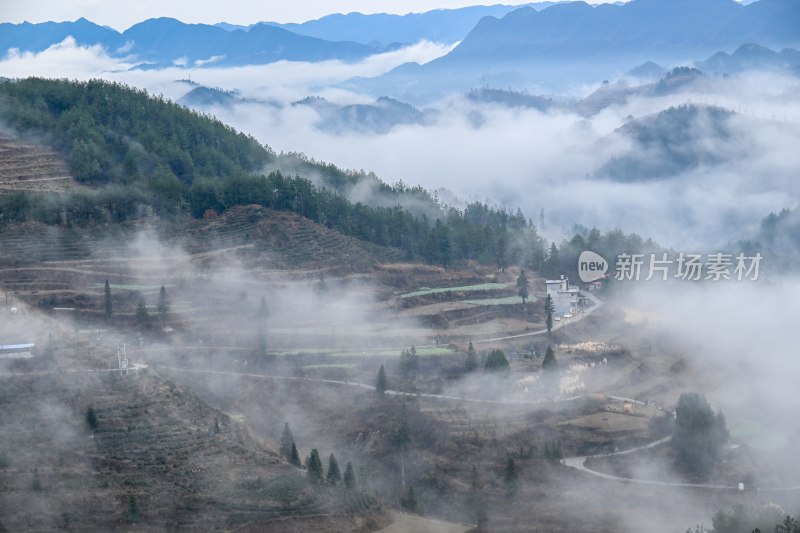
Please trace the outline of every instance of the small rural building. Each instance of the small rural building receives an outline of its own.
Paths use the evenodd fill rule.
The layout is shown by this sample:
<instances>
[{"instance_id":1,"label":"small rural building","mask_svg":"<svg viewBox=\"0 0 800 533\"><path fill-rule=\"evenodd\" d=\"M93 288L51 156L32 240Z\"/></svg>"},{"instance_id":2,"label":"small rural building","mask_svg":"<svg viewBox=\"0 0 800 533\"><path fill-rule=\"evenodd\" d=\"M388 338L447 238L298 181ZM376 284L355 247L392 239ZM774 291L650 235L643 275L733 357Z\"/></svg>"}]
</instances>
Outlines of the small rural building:
<instances>
[{"instance_id":1,"label":"small rural building","mask_svg":"<svg viewBox=\"0 0 800 533\"><path fill-rule=\"evenodd\" d=\"M570 285L568 278L562 275L560 279L556 280L546 280L546 294L552 298L556 315L562 315L565 313L573 313L577 312L579 287Z\"/></svg>"}]
</instances>

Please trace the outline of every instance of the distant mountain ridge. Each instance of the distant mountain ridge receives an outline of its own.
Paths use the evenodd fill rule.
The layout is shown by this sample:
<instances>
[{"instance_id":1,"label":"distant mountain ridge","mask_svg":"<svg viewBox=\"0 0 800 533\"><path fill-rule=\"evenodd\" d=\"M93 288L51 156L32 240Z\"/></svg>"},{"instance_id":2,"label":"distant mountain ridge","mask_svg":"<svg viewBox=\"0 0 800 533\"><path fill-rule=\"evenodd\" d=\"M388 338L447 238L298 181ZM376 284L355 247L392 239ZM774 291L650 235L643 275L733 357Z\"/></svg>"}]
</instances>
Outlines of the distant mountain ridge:
<instances>
[{"instance_id":1,"label":"distant mountain ridge","mask_svg":"<svg viewBox=\"0 0 800 533\"><path fill-rule=\"evenodd\" d=\"M130 58L148 64L150 68L169 66L203 66L208 65L233 66L270 63L281 60L306 61L319 61L335 59L346 61L356 61L384 50L379 47L352 42L338 41L334 42L296 34L284 29L260 23L249 31L236 30L230 31L206 24L187 24L172 18L150 19L137 24L120 33L82 18L73 22L32 24L0 24L0 54L5 55L12 48L28 51L40 52L70 36L80 45L101 45L113 56Z\"/></svg>"},{"instance_id":2,"label":"distant mountain ridge","mask_svg":"<svg viewBox=\"0 0 800 533\"><path fill-rule=\"evenodd\" d=\"M328 40L345 40L368 44L380 43L384 45L392 43L412 44L424 39L430 41L451 44L461 40L473 29L480 19L487 16L501 17L512 11L524 6L539 10L552 6L559 2L545 1L519 5L477 5L454 9L439 9L421 13L412 13L400 15L382 13L372 14L353 13L328 15L321 18L300 23L286 23L264 22L303 35ZM252 28L224 23L217 26L230 30Z\"/></svg>"},{"instance_id":3,"label":"distant mountain ridge","mask_svg":"<svg viewBox=\"0 0 800 533\"><path fill-rule=\"evenodd\" d=\"M70 36L80 45L102 45L112 56L131 57L149 63L149 68L157 68L174 64L191 66L260 64L281 60L318 61L332 59L350 61L424 40L451 44L460 40L485 16L502 16L521 6L493 5L438 10L404 15L377 14L367 15L359 13L335 14L302 23L261 22L247 26L224 23L214 24L188 24L172 18L155 18L142 21L121 32L94 23L84 18L69 22L19 23L0 23L0 56L15 48L24 51L40 52ZM545 1L527 4L541 10L557 2Z\"/></svg>"},{"instance_id":4,"label":"distant mountain ridge","mask_svg":"<svg viewBox=\"0 0 800 533\"><path fill-rule=\"evenodd\" d=\"M800 73L800 50L792 48L785 48L779 52L770 49L753 43L743 45L731 54L724 52L718 52L704 61L700 61L695 64L703 71L731 74L740 72L750 69L756 69L763 70L768 69L787 70Z\"/></svg>"},{"instance_id":5,"label":"distant mountain ridge","mask_svg":"<svg viewBox=\"0 0 800 533\"><path fill-rule=\"evenodd\" d=\"M561 3L540 11L525 7L511 12L501 18L486 17L447 55L423 65L405 64L379 78L350 81L351 87L413 100L440 93L482 85L487 77L516 80L513 89L526 88L524 84L549 88L562 86L567 81L574 83L597 81L621 75L633 66L648 61L664 64L680 64L724 50L734 50L746 42L774 48L797 47L800 42L800 0L761 0L745 6L733 0L633 0L622 5L604 4L592 6L584 2Z\"/></svg>"},{"instance_id":6,"label":"distant mountain ridge","mask_svg":"<svg viewBox=\"0 0 800 533\"><path fill-rule=\"evenodd\" d=\"M577 55L591 59L614 53L655 61L682 55L689 58L723 49L735 48L747 42L755 42L767 46L790 46L800 43L800 3L796 0L764 0L745 6L731 0L634 0L622 5L601 4L594 7L584 2L558 4L540 12L529 8L515 10L501 19L484 18L443 62L484 61L508 61L512 58L540 58L546 54L549 59L573 58Z\"/></svg>"}]
</instances>

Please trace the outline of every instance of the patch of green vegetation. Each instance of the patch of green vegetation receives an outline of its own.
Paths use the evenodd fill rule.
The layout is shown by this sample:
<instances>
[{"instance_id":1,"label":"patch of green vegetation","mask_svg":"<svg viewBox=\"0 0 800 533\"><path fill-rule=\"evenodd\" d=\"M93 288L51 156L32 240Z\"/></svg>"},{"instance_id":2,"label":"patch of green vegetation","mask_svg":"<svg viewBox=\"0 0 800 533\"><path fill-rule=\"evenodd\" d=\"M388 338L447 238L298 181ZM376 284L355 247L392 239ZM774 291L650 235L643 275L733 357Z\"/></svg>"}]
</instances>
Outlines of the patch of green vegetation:
<instances>
[{"instance_id":1,"label":"patch of green vegetation","mask_svg":"<svg viewBox=\"0 0 800 533\"><path fill-rule=\"evenodd\" d=\"M390 349L341 350L333 350L322 348L311 348L300 350L280 350L268 352L272 355L283 356L306 354L310 355L321 354L337 357L362 357L379 356L383 357L390 356L400 356L401 350L396 348ZM455 350L445 347L424 347L420 348L416 348L417 356L449 355L457 352Z\"/></svg>"},{"instance_id":2,"label":"patch of green vegetation","mask_svg":"<svg viewBox=\"0 0 800 533\"><path fill-rule=\"evenodd\" d=\"M335 356L398 356L399 358L400 352L396 349L381 349L377 350L353 351L344 351L330 352L330 355ZM446 355L454 353L454 350L446 347L426 347L422 348L416 348L417 354L419 356Z\"/></svg>"},{"instance_id":3,"label":"patch of green vegetation","mask_svg":"<svg viewBox=\"0 0 800 533\"><path fill-rule=\"evenodd\" d=\"M464 300L464 304L465 303L480 305L504 305L521 304L521 298L515 295L515 296L504 297L502 298L482 299L478 299ZM528 303L536 301L536 299L529 296Z\"/></svg>"},{"instance_id":4,"label":"patch of green vegetation","mask_svg":"<svg viewBox=\"0 0 800 533\"><path fill-rule=\"evenodd\" d=\"M376 325L354 325L344 328L338 325L326 326L307 326L291 328L275 328L270 330L271 334L292 335L323 335L346 338L359 337L375 337L384 338L389 334L393 336L404 336L415 337L420 336L424 337L430 334L430 330L422 328L400 328L394 329L390 328L388 324L384 327L380 324Z\"/></svg>"},{"instance_id":5,"label":"patch of green vegetation","mask_svg":"<svg viewBox=\"0 0 800 533\"><path fill-rule=\"evenodd\" d=\"M399 298L405 298L450 292L465 292L482 291L504 289L507 285L500 283L486 283L482 284L456 287L438 288L422 288L418 290L400 295Z\"/></svg>"},{"instance_id":6,"label":"patch of green vegetation","mask_svg":"<svg viewBox=\"0 0 800 533\"><path fill-rule=\"evenodd\" d=\"M345 363L332 363L330 364L320 364L304 365L302 369L330 369L334 368L349 369L355 368L357 366L355 364Z\"/></svg>"},{"instance_id":7,"label":"patch of green vegetation","mask_svg":"<svg viewBox=\"0 0 800 533\"><path fill-rule=\"evenodd\" d=\"M152 291L156 292L160 290L161 285L150 285L128 284L110 284L110 289L122 289L140 291ZM96 289L104 288L104 284L94 284L89 287ZM165 285L166 288L170 288L172 285Z\"/></svg>"}]
</instances>

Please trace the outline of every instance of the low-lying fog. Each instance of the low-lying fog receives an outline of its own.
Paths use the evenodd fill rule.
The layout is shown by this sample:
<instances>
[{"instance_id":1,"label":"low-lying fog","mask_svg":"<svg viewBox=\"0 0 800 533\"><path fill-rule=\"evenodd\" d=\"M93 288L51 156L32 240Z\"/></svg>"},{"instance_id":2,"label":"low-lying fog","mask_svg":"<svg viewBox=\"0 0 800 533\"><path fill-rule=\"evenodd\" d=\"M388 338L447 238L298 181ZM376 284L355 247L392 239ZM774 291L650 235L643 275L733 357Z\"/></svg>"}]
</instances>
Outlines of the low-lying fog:
<instances>
[{"instance_id":1,"label":"low-lying fog","mask_svg":"<svg viewBox=\"0 0 800 533\"><path fill-rule=\"evenodd\" d=\"M184 80L236 93L226 105L196 106L271 146L277 152L297 152L350 169L373 171L384 181L423 185L430 189L447 189L449 202L477 199L521 209L538 222L539 209L545 208L548 237L558 241L577 224L634 231L677 249L717 246L752 235L762 218L773 211L796 206L800 185L796 178L800 163L800 83L797 78L776 74L754 73L731 77L712 76L660 94L632 94L593 113L572 105L601 86L585 86L577 94L551 95L555 104L547 112L476 102L459 93L418 107L424 117L415 123L396 125L379 134L355 128L326 129L319 106L291 104L309 96L321 96L334 106L374 103L377 96L351 93L335 85L354 76L377 76L407 61L425 62L445 54L450 47L425 42L351 64L331 62L313 64L281 62L269 65L224 69L207 68L152 70L128 70L135 62L112 59L99 47L79 47L69 39L41 53L10 53L0 64L0 70L8 76L46 75L85 78L100 77L132 84L178 100L194 87ZM638 144L613 132L628 122L685 104L717 106L737 113L726 121L724 134L700 117L687 122L681 134L714 159L653 179L628 182L597 177L596 172L614 156L631 156L649 164L681 156ZM603 90L625 89L613 84Z\"/></svg>"}]
</instances>

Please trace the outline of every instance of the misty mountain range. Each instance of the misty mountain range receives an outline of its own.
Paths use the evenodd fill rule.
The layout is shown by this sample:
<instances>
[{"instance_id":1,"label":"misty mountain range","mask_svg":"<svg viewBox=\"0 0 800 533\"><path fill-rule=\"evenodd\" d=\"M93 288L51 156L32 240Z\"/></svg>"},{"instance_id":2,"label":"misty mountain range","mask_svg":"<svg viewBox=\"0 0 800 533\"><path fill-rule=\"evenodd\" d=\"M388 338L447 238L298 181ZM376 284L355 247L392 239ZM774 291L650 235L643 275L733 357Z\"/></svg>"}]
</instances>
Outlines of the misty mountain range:
<instances>
[{"instance_id":1,"label":"misty mountain range","mask_svg":"<svg viewBox=\"0 0 800 533\"><path fill-rule=\"evenodd\" d=\"M754 44L744 44L731 54L724 52L718 52L706 60L695 63L702 71L730 74L741 72L754 68L763 69L770 68L780 70L785 70L800 73L800 51L793 48L785 48L779 52L774 51L768 48Z\"/></svg>"},{"instance_id":2,"label":"misty mountain range","mask_svg":"<svg viewBox=\"0 0 800 533\"><path fill-rule=\"evenodd\" d=\"M749 42L778 49L800 45L800 4L795 0L760 0L745 6L733 0L633 0L629 3L592 6L583 2L539 3L517 9L511 6L481 6L408 15L333 15L301 24L260 23L244 29L230 24L187 24L171 18L148 19L120 33L82 18L73 22L30 24L0 24L0 54L12 49L39 52L72 36L79 45L102 45L111 55L142 63L139 68L157 68L174 65L191 67L265 64L281 60L300 61L342 60L354 61L422 39L461 43L445 56L424 65L409 63L376 79L352 79L347 86L408 99L445 88L467 89L481 84L494 86L555 85L567 78L573 81L607 79L647 60L672 65L734 49ZM718 56L715 64L739 60Z\"/></svg>"},{"instance_id":3,"label":"misty mountain range","mask_svg":"<svg viewBox=\"0 0 800 533\"><path fill-rule=\"evenodd\" d=\"M774 48L795 47L800 43L800 4L795 0L761 0L745 6L731 0L633 0L626 4L592 6L583 2L557 4L541 11L523 7L500 18L486 17L447 55L423 65L405 64L378 78L352 80L345 86L409 99L430 97L448 89L488 84L496 86L557 88L568 82L577 83L616 77L635 65L647 61L670 64L680 64L724 50L733 50L746 43L753 43Z\"/></svg>"},{"instance_id":4,"label":"misty mountain range","mask_svg":"<svg viewBox=\"0 0 800 533\"><path fill-rule=\"evenodd\" d=\"M78 45L101 45L113 56L130 58L143 63L150 69L176 65L198 67L207 65L230 66L270 63L281 60L314 62L333 59L355 61L385 50L385 49L358 43L341 41L333 42L300 35L277 27L261 24L247 31L227 31L216 26L201 24L187 24L171 18L150 19L135 25L120 33L82 18L74 22L30 24L0 24L0 50L4 55L11 48L36 52L41 51L72 36Z\"/></svg>"},{"instance_id":5,"label":"misty mountain range","mask_svg":"<svg viewBox=\"0 0 800 533\"><path fill-rule=\"evenodd\" d=\"M332 41L343 39L371 45L395 43L412 44L423 39L431 41L449 44L462 40L483 17L501 17L523 6L517 5L493 5L489 6L472 6L456 9L439 9L427 12L398 15L382 13L376 14L351 13L329 15L322 18L301 23L289 23L265 22L278 27L303 35ZM558 2L546 1L526 4L533 9L540 10L556 4ZM221 23L217 26L230 30L239 29L248 30L255 25L244 26Z\"/></svg>"}]
</instances>

